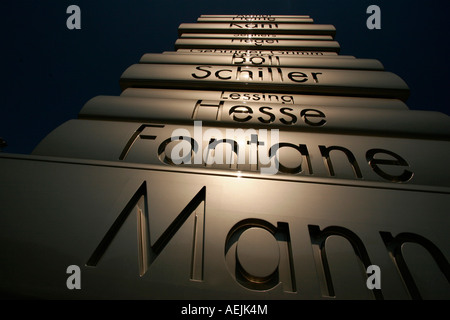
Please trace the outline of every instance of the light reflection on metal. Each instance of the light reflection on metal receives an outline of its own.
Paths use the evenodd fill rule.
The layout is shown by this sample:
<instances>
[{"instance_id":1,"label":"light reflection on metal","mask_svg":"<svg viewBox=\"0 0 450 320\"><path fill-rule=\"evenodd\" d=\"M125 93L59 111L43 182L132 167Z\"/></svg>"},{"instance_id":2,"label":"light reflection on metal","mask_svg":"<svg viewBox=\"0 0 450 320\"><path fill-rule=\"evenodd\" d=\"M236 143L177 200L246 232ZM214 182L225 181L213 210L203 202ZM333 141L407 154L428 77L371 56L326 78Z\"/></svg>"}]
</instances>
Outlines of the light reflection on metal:
<instances>
[{"instance_id":1,"label":"light reflection on metal","mask_svg":"<svg viewBox=\"0 0 450 320\"><path fill-rule=\"evenodd\" d=\"M230 91L196 90L171 89L159 88L133 88L131 87L124 90L120 95L124 97L134 97L164 99L199 100L220 100L234 102L239 102L278 103L285 105L296 104L305 105L320 106L372 108L408 110L407 106L403 101L396 99L370 98L342 96L309 95L291 93L267 92Z\"/></svg>"},{"instance_id":2,"label":"light reflection on metal","mask_svg":"<svg viewBox=\"0 0 450 320\"><path fill-rule=\"evenodd\" d=\"M333 40L333 36L321 35L291 35L269 34L253 34L249 33L223 34L196 33L184 33L180 35L180 38L196 38L201 39L205 38L222 39L237 39L241 38L270 39L298 40L325 40L329 41Z\"/></svg>"},{"instance_id":3,"label":"light reflection on metal","mask_svg":"<svg viewBox=\"0 0 450 320\"><path fill-rule=\"evenodd\" d=\"M449 186L450 174L446 168L450 154L441 152L448 149L450 141L340 134L336 133L332 134L282 130L274 131L261 128L218 127L204 126L200 123L190 125L113 121L81 120L68 121L49 134L33 151L34 155L113 161L122 161L140 164L157 165L164 167L178 166L190 168L206 168L208 151L218 147L224 158L217 158L210 168L236 172L237 170L263 174L265 171L277 176L293 178L313 177L372 181L419 185ZM178 159L178 154L172 155L173 148L183 151L182 157ZM231 156L238 159L232 163L221 160ZM423 153L428 156L432 164L423 160ZM236 117L242 118L249 115L236 113ZM257 151L257 160L249 158ZM230 145L234 146L232 150L226 149Z\"/></svg>"},{"instance_id":4,"label":"light reflection on metal","mask_svg":"<svg viewBox=\"0 0 450 320\"><path fill-rule=\"evenodd\" d=\"M339 69L368 70L385 70L380 61L373 59L346 59L330 57L302 57L302 58L290 56L264 56L247 54L221 55L208 55L196 54L184 55L168 54L164 55L155 53L147 53L142 56L139 63L164 64L181 64L204 65L227 65L260 66L272 66L293 67L316 68Z\"/></svg>"},{"instance_id":5,"label":"light reflection on metal","mask_svg":"<svg viewBox=\"0 0 450 320\"><path fill-rule=\"evenodd\" d=\"M245 16L236 16L231 18L227 17L199 17L197 20L198 23L212 23L247 22L271 23L297 23L295 24L304 23L314 23L313 19L304 17L259 17L253 16L255 17Z\"/></svg>"},{"instance_id":6,"label":"light reflection on metal","mask_svg":"<svg viewBox=\"0 0 450 320\"><path fill-rule=\"evenodd\" d=\"M178 30L179 35L186 33L245 33L272 34L287 34L310 35L329 35L334 37L336 30L333 25L317 24L295 24L246 22L233 22L231 23L183 23L179 25Z\"/></svg>"},{"instance_id":7,"label":"light reflection on metal","mask_svg":"<svg viewBox=\"0 0 450 320\"><path fill-rule=\"evenodd\" d=\"M199 120L214 125L279 128L285 130L295 130L322 133L334 132L339 133L376 135L381 136L421 138L443 140L450 140L450 120L448 116L442 113L416 110L368 108L363 101L360 106L349 107L332 105L327 107L320 104L320 99L315 103L297 104L239 101L229 101L206 99L193 100L185 99L160 99L156 98L146 99L129 96L98 96L88 101L80 111L79 118L92 119L100 119L131 120L145 122L154 122L165 121L173 123L184 123L188 124Z\"/></svg>"},{"instance_id":8,"label":"light reflection on metal","mask_svg":"<svg viewBox=\"0 0 450 320\"><path fill-rule=\"evenodd\" d=\"M183 43L211 48L184 49L159 55L145 55L140 64L129 67L120 78L123 91L119 97L97 96L87 102L76 119L62 124L41 141L31 155L0 154L0 232L1 240L0 294L6 298L77 299L259 299L450 299L450 274L448 233L450 188L449 119L445 114L409 110L404 102L410 93L406 83L392 72L360 70L381 68L378 61L337 55L338 43L331 41L336 31L332 25L313 25L309 16L265 15L201 15L198 23L180 24L178 46ZM70 264L82 272L82 290L64 286L64 272ZM382 272L382 287L369 288L367 270L374 265ZM303 50L285 45L310 42ZM231 42L245 48L224 50ZM256 312L267 314L267 305ZM0 151L7 143L0 137ZM294 69L291 56L300 64ZM210 23L202 21L229 21L225 23Z\"/></svg>"},{"instance_id":9,"label":"light reflection on metal","mask_svg":"<svg viewBox=\"0 0 450 320\"><path fill-rule=\"evenodd\" d=\"M264 17L283 18L310 18L310 16L308 15L271 15L266 14L256 15L248 14L250 15L211 15L203 14L199 16L202 18L236 18L234 19L246 17L247 18Z\"/></svg>"},{"instance_id":10,"label":"light reflection on metal","mask_svg":"<svg viewBox=\"0 0 450 320\"><path fill-rule=\"evenodd\" d=\"M331 56L334 58L355 58L352 56L345 56L339 55L335 52L311 51L287 50L264 50L254 49L250 50L244 49L219 49L215 48L213 49L179 49L175 52L171 52L165 51L164 54L192 54L190 53L199 54L229 54L227 55L242 54L267 55L277 55L290 56L303 57L312 56L316 57L327 56Z\"/></svg>"},{"instance_id":11,"label":"light reflection on metal","mask_svg":"<svg viewBox=\"0 0 450 320\"><path fill-rule=\"evenodd\" d=\"M268 67L249 67L233 66L209 66L154 64L136 64L129 67L121 76L120 85L123 90L130 87L170 88L177 89L185 88L193 89L238 90L299 93L371 97L388 98L396 98L405 101L409 95L409 89L405 82L394 73L382 71L338 70L331 69ZM243 82L238 79L244 73L252 74L252 81Z\"/></svg>"},{"instance_id":12,"label":"light reflection on metal","mask_svg":"<svg viewBox=\"0 0 450 320\"><path fill-rule=\"evenodd\" d=\"M324 51L339 52L340 46L338 42L334 41L310 40L260 39L219 39L207 38L201 39L191 38L178 38L175 43L175 49L241 49L250 50L254 49L271 50L283 50Z\"/></svg>"},{"instance_id":13,"label":"light reflection on metal","mask_svg":"<svg viewBox=\"0 0 450 320\"><path fill-rule=\"evenodd\" d=\"M156 167L119 162L12 155L0 155L0 173L3 189L0 195L3 210L0 216L0 230L3 245L8 247L0 261L1 274L9 274L0 281L1 293L30 298L29 284L33 283L33 297L44 299L212 299L260 299L264 297L274 299L377 299L381 296L385 299L449 299L450 293L445 275L448 271L448 207L450 191L446 188L435 189L424 185L410 186L381 183L305 179L300 181L260 178L245 173L237 180L235 174L221 174L212 170L169 167L163 171ZM278 259L277 271L268 276L248 263L235 248L258 240L247 230L256 230L264 234L266 242L277 242L280 251L270 250L269 262ZM159 253L140 278L139 271L136 205L142 193L147 199L150 227L146 233L151 237L153 248L142 249L149 253L157 248ZM95 266L86 265L89 257L122 212L128 217L116 229L117 235L106 249ZM384 281L376 294L364 286L367 278L362 271L367 263L379 265ZM64 284L67 264L80 265L82 281L81 290L68 290ZM204 223L195 224L195 218L204 216ZM29 270L31 262L39 277ZM236 263L243 263L244 274ZM44 216L36 214L37 207Z\"/></svg>"}]
</instances>

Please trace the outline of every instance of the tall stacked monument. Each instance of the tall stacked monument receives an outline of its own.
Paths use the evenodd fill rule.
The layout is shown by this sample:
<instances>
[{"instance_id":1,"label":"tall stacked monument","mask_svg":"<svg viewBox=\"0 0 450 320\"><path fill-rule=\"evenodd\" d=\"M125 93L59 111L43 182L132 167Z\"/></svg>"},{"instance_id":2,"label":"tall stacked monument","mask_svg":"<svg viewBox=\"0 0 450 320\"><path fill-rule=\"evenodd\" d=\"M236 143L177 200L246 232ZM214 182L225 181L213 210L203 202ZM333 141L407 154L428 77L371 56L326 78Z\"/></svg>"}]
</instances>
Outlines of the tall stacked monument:
<instances>
[{"instance_id":1,"label":"tall stacked monument","mask_svg":"<svg viewBox=\"0 0 450 320\"><path fill-rule=\"evenodd\" d=\"M407 84L375 59L340 55L333 25L315 24L309 16L239 15L203 15L194 23L181 23L174 51L144 54L138 62L124 71L120 79L121 96L95 96L82 107L78 117L59 126L40 142L31 155L1 154L0 233L0 292L3 296L76 299L444 299L450 298L449 233L450 153L450 121L447 115L435 112L409 110L406 104L409 93Z\"/></svg>"}]
</instances>

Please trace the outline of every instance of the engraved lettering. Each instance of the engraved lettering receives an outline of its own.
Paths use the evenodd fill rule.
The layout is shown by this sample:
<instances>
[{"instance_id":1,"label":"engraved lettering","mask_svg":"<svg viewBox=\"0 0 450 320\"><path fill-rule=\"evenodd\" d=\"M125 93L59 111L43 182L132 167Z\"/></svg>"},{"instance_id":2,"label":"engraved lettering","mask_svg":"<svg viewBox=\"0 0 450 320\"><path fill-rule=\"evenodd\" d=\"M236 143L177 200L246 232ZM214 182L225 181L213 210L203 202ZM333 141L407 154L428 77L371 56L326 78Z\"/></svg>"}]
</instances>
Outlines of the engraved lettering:
<instances>
[{"instance_id":1,"label":"engraved lettering","mask_svg":"<svg viewBox=\"0 0 450 320\"><path fill-rule=\"evenodd\" d=\"M213 77L214 79L228 81L226 80L249 81L257 82L262 81L269 81L280 82L291 81L295 83L319 83L318 75L323 74L319 72L314 72L292 71L287 74L283 68L244 66L239 65L235 67L231 67L224 69L220 66L215 66L207 65L205 66L198 66L194 68L199 71L190 74L193 78L201 80Z\"/></svg>"},{"instance_id":2,"label":"engraved lettering","mask_svg":"<svg viewBox=\"0 0 450 320\"><path fill-rule=\"evenodd\" d=\"M304 82L308 80L307 76L308 77L305 73L301 72L291 72L288 74L288 78L292 81L297 82Z\"/></svg>"},{"instance_id":3,"label":"engraved lettering","mask_svg":"<svg viewBox=\"0 0 450 320\"><path fill-rule=\"evenodd\" d=\"M311 72L313 78L315 83L319 83L319 80L317 75L322 74L321 72Z\"/></svg>"},{"instance_id":4,"label":"engraved lettering","mask_svg":"<svg viewBox=\"0 0 450 320\"><path fill-rule=\"evenodd\" d=\"M281 113L290 117L291 119L292 120L287 120L283 118L280 118L280 122L284 123L282 124L290 125L294 124L297 122L297 118L294 114L286 112L289 111L293 111L293 109L291 108L281 108L280 111Z\"/></svg>"},{"instance_id":5,"label":"engraved lettering","mask_svg":"<svg viewBox=\"0 0 450 320\"><path fill-rule=\"evenodd\" d=\"M309 174L313 174L312 169L310 158L308 151L307 146L302 144L298 145L299 146L289 143L280 143L272 145L269 151L269 158L275 157L275 163L279 171L283 173L295 174L303 172L302 168L303 158L306 162L308 167ZM295 167L288 167L283 165L280 160L276 155L277 151L283 147L288 148L292 148L300 153L302 157L299 165Z\"/></svg>"},{"instance_id":6,"label":"engraved lettering","mask_svg":"<svg viewBox=\"0 0 450 320\"><path fill-rule=\"evenodd\" d=\"M409 269L406 261L403 256L402 249L406 243L415 243L425 248L432 257L440 270L448 282L450 284L450 265L445 256L433 242L426 238L417 234L407 232L401 233L394 237L390 232L384 232L380 231L380 235L386 247L404 282L412 299L417 300L423 299L415 282L414 278Z\"/></svg>"},{"instance_id":7,"label":"engraved lettering","mask_svg":"<svg viewBox=\"0 0 450 320\"><path fill-rule=\"evenodd\" d=\"M232 70L226 69L222 70L220 70L216 71L215 75L218 79L223 80L227 80L231 79L231 76L225 76L225 77L220 75L221 72L232 72Z\"/></svg>"},{"instance_id":8,"label":"engraved lettering","mask_svg":"<svg viewBox=\"0 0 450 320\"><path fill-rule=\"evenodd\" d=\"M380 165L389 166L398 166L409 167L409 165L405 159L393 152L387 150L381 149L371 149L367 151L366 156L369 165L373 170L377 174L381 177L392 182L406 182L413 178L413 172L408 170L404 169L402 173L398 175L391 174L380 168ZM375 159L375 155L382 153L389 155L396 160L388 159Z\"/></svg>"},{"instance_id":9,"label":"engraved lettering","mask_svg":"<svg viewBox=\"0 0 450 320\"><path fill-rule=\"evenodd\" d=\"M259 111L265 115L268 115L269 117L269 119L265 119L262 117L258 117L258 120L263 123L271 123L275 121L275 115L273 113L266 111L266 109L270 110L274 109L270 107L262 107L258 109L260 110Z\"/></svg>"},{"instance_id":10,"label":"engraved lettering","mask_svg":"<svg viewBox=\"0 0 450 320\"><path fill-rule=\"evenodd\" d=\"M211 74L212 73L208 70L201 69L204 68L211 68L211 66L199 66L197 67L196 68L196 69L202 71L206 72L206 74L204 75L198 75L194 73L192 73L192 76L197 79L204 79L210 76Z\"/></svg>"},{"instance_id":11,"label":"engraved lettering","mask_svg":"<svg viewBox=\"0 0 450 320\"><path fill-rule=\"evenodd\" d=\"M278 28L278 24L276 23L230 23L230 28L250 29L276 29Z\"/></svg>"},{"instance_id":12,"label":"engraved lettering","mask_svg":"<svg viewBox=\"0 0 450 320\"><path fill-rule=\"evenodd\" d=\"M339 236L345 238L351 245L360 262L364 267L365 271L372 263L362 240L353 232L349 229L337 226L326 227L322 231L318 225L308 225L311 241L313 247L314 255L316 259L316 265L318 268L318 273L321 274L320 278L324 280L319 284L321 285L322 295L331 297L335 296L335 292L327 257L326 248L326 241L331 236ZM380 289L373 289L372 292L376 300L382 300L383 296Z\"/></svg>"},{"instance_id":13,"label":"engraved lettering","mask_svg":"<svg viewBox=\"0 0 450 320\"><path fill-rule=\"evenodd\" d=\"M145 274L156 259L170 241L184 224L190 216L199 217L202 222L204 221L206 201L206 187L202 187L156 241L152 245L149 222L149 210L147 202L148 193L147 190L147 183L145 180L130 199L106 233L88 260L86 265L92 267L96 267L102 258L120 230L132 212L137 212L138 226L139 252L138 257L139 269L139 273L141 277ZM198 230L198 223L194 231L194 238L191 251L198 253L192 255L190 276L191 280L203 280L203 247L204 241L203 237L205 225L201 222L200 227L204 230Z\"/></svg>"},{"instance_id":14,"label":"engraved lettering","mask_svg":"<svg viewBox=\"0 0 450 320\"><path fill-rule=\"evenodd\" d=\"M323 126L326 122L324 113L318 110L314 109L305 109L300 112L300 115L306 124L313 126ZM322 119L316 122L312 121L313 118L320 118Z\"/></svg>"},{"instance_id":15,"label":"engraved lettering","mask_svg":"<svg viewBox=\"0 0 450 320\"><path fill-rule=\"evenodd\" d=\"M291 240L289 228L289 224L285 222L278 222L276 226L262 219L245 219L235 224L230 230L226 238L225 245L225 262L232 277L243 286L249 289L259 291L268 291L281 283L284 292L296 292L295 276L293 262L293 254L291 246ZM264 260L264 265L258 260L258 256L246 254L249 250L265 251L267 255Z\"/></svg>"},{"instance_id":16,"label":"engraved lettering","mask_svg":"<svg viewBox=\"0 0 450 320\"><path fill-rule=\"evenodd\" d=\"M351 166L356 177L360 179L362 178L362 174L356 159L351 151L343 147L337 146L326 147L320 144L319 148L325 162L325 164L331 176L335 176L335 172L332 161L330 156L330 152L334 150L337 150L343 152L346 156Z\"/></svg>"},{"instance_id":17,"label":"engraved lettering","mask_svg":"<svg viewBox=\"0 0 450 320\"><path fill-rule=\"evenodd\" d=\"M253 117L250 115L248 115L253 113L253 111L250 107L243 105L237 105L239 106L234 106L231 108L230 109L229 113L230 117L232 115L233 120L239 122L245 122L251 119ZM243 117L237 116L240 114L246 115L248 116Z\"/></svg>"}]
</instances>

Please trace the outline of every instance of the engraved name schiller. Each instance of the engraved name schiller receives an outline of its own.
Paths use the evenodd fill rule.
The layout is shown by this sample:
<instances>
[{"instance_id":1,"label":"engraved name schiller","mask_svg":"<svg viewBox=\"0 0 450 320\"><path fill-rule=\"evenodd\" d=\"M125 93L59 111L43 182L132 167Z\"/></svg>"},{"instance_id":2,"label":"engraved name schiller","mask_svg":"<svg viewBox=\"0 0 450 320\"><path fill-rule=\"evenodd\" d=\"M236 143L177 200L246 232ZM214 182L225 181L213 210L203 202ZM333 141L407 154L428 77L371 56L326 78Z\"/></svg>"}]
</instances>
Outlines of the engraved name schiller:
<instances>
[{"instance_id":1,"label":"engraved name schiller","mask_svg":"<svg viewBox=\"0 0 450 320\"><path fill-rule=\"evenodd\" d=\"M157 64L137 64L130 67L122 74L120 83L123 90L129 87L154 87L177 88L227 89L240 90L259 90L297 93L302 92L336 95L365 96L401 99L405 101L409 95L409 88L403 80L393 73L382 71L341 70L321 69L308 69L273 67L229 66L192 66Z\"/></svg>"}]
</instances>

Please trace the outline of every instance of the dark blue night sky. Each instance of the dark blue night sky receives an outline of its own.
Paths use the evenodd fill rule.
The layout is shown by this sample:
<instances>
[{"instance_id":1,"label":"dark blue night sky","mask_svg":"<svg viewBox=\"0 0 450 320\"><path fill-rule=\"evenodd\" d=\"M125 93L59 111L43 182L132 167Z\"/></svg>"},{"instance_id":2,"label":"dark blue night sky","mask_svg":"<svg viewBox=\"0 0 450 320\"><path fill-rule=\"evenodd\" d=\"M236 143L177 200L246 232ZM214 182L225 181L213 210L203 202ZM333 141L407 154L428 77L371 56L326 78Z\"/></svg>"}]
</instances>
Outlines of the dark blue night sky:
<instances>
[{"instance_id":1,"label":"dark blue night sky","mask_svg":"<svg viewBox=\"0 0 450 320\"><path fill-rule=\"evenodd\" d=\"M439 0L422 1L306 0L231 0L223 1L201 0L186 1L176 0L119 0L115 1L93 0L51 0L31 1L1 1L1 49L2 77L0 108L0 134L9 144L2 152L28 154L51 131L68 120L77 118L78 113L88 100L98 95L120 95L119 78L125 69L138 61L144 53L159 53L165 51L173 51L179 23L194 22L202 14L287 14L291 15L308 14L318 23L335 25L337 31L336 40L342 45L340 54L381 60L387 70L395 73L404 79L411 89L411 95L407 102L410 109L435 110L450 114L450 108L447 98L449 94L449 46L447 1ZM381 7L381 30L369 30L366 26L367 15L366 10L371 3ZM67 7L74 4L81 8L81 30L70 30L66 28Z\"/></svg>"}]
</instances>

